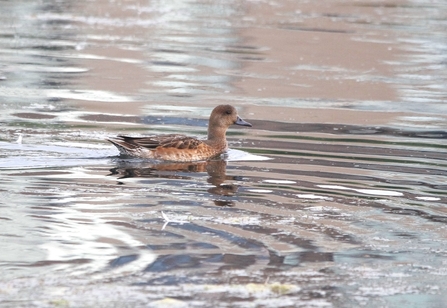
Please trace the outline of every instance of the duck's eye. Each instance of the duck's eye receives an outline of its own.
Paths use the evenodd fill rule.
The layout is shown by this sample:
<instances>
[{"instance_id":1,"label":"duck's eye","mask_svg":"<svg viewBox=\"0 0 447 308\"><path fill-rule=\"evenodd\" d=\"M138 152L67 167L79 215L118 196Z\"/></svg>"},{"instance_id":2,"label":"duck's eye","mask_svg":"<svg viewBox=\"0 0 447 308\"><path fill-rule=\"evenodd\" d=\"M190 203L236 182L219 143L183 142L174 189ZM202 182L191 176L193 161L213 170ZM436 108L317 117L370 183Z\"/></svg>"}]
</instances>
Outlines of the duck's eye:
<instances>
[{"instance_id":1,"label":"duck's eye","mask_svg":"<svg viewBox=\"0 0 447 308\"><path fill-rule=\"evenodd\" d=\"M227 110L224 112L228 115L229 115L233 112L231 110Z\"/></svg>"}]
</instances>

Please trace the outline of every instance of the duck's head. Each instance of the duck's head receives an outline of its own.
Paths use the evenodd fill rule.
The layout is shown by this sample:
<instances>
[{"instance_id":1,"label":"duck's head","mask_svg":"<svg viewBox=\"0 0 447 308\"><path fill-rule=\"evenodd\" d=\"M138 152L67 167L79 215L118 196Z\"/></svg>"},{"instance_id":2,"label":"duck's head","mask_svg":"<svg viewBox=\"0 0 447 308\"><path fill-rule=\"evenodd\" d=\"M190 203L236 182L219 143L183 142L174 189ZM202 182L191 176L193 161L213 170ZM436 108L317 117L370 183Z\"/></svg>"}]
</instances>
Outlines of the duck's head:
<instances>
[{"instance_id":1,"label":"duck's head","mask_svg":"<svg viewBox=\"0 0 447 308\"><path fill-rule=\"evenodd\" d=\"M233 124L237 125L246 126L252 127L252 124L248 123L238 116L237 110L233 106L229 105L220 105L215 107L212 112L210 116L209 125L211 127L224 127L226 128Z\"/></svg>"}]
</instances>

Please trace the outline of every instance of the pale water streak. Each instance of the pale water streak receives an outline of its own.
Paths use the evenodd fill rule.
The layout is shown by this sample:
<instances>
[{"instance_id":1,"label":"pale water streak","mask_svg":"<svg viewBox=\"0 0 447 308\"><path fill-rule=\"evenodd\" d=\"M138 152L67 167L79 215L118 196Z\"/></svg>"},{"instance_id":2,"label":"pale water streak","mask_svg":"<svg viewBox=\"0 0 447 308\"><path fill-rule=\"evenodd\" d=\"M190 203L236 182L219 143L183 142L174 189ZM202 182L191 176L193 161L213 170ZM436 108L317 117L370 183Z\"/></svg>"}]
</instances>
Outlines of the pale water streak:
<instances>
[{"instance_id":1,"label":"pale water streak","mask_svg":"<svg viewBox=\"0 0 447 308\"><path fill-rule=\"evenodd\" d=\"M0 307L94 306L101 307L193 306L252 307L442 307L446 301L447 185L446 31L447 5L442 1L163 1L4 1L0 15L0 97L2 133L0 137L0 268ZM104 138L118 134L183 133L206 137L207 118L214 105L231 102L254 128L231 128L228 134L231 150L219 159L182 165L124 158Z\"/></svg>"}]
</instances>

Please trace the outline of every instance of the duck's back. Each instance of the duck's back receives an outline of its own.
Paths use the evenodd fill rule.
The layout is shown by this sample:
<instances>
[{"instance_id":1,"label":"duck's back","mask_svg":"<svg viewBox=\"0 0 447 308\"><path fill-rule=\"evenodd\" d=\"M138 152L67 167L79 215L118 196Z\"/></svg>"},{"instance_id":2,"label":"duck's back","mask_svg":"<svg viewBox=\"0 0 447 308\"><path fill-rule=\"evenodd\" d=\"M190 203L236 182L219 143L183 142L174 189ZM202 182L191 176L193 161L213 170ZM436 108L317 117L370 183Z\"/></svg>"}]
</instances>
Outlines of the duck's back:
<instances>
[{"instance_id":1,"label":"duck's back","mask_svg":"<svg viewBox=\"0 0 447 308\"><path fill-rule=\"evenodd\" d=\"M223 149L213 147L201 140L183 135L174 134L162 135L140 137L136 137L120 136L107 139L117 147L121 154L129 156L161 160L174 161L182 161L186 162L191 161L205 160L221 153Z\"/></svg>"}]
</instances>

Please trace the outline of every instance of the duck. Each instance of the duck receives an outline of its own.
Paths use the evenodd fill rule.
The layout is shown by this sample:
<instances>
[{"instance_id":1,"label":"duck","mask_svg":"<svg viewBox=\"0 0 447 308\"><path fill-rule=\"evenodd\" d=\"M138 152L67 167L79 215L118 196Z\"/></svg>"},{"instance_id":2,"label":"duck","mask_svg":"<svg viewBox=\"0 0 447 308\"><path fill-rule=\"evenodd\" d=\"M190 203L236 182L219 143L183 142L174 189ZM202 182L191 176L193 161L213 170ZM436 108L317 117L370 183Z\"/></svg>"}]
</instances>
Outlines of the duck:
<instances>
[{"instance_id":1,"label":"duck","mask_svg":"<svg viewBox=\"0 0 447 308\"><path fill-rule=\"evenodd\" d=\"M231 105L219 105L212 110L209 120L206 140L202 140L192 137L180 134L173 134L155 135L140 137L134 137L119 135L116 137L110 137L106 139L117 147L121 155L139 158L175 162L182 162L205 161L216 157L224 153L228 148L228 144L226 138L226 132L230 125L235 125L251 127L253 125L242 119L238 114L236 108Z\"/></svg>"}]
</instances>

